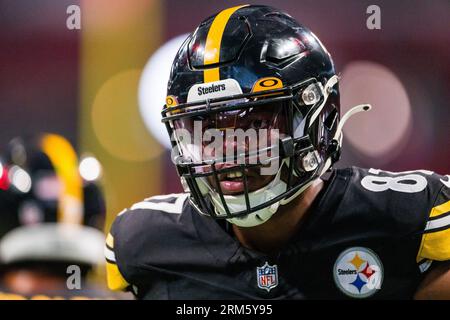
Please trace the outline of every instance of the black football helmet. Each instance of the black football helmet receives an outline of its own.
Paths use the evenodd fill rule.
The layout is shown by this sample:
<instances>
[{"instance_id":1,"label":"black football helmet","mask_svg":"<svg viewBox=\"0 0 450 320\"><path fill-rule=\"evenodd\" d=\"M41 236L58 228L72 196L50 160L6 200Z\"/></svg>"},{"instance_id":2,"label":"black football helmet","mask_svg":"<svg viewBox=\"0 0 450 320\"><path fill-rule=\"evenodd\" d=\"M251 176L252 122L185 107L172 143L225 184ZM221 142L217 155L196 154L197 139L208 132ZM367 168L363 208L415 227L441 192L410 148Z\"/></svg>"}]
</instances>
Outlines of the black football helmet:
<instances>
[{"instance_id":1,"label":"black football helmet","mask_svg":"<svg viewBox=\"0 0 450 320\"><path fill-rule=\"evenodd\" d=\"M103 263L104 236L103 231L106 211L103 194L97 181L87 181L81 176L78 155L68 140L57 134L44 133L29 137L18 137L11 140L6 151L0 157L0 265L6 268L20 264L39 263L44 266L55 263L74 262L87 268Z\"/></svg>"},{"instance_id":2,"label":"black football helmet","mask_svg":"<svg viewBox=\"0 0 450 320\"><path fill-rule=\"evenodd\" d=\"M162 114L174 148L173 158L183 185L190 196L191 204L201 213L245 227L255 226L266 221L276 212L280 205L286 204L297 196L339 159L342 136L341 132L340 111L338 78L331 56L316 36L286 13L268 6L245 5L226 9L203 21L181 46L172 65L166 102ZM261 149L258 144L261 136L256 139L248 137L240 144L230 143L233 155L222 156L222 147L220 143L215 152L207 152L208 147L202 139L211 128L227 139L227 129L257 130L266 129L278 133L266 135L276 139ZM261 185L249 183L255 168L264 169L276 162L278 166ZM349 115L362 110L370 110L370 105L362 105L353 109ZM260 160L263 151L269 156ZM228 177L229 181L224 184L223 177Z\"/></svg>"}]
</instances>

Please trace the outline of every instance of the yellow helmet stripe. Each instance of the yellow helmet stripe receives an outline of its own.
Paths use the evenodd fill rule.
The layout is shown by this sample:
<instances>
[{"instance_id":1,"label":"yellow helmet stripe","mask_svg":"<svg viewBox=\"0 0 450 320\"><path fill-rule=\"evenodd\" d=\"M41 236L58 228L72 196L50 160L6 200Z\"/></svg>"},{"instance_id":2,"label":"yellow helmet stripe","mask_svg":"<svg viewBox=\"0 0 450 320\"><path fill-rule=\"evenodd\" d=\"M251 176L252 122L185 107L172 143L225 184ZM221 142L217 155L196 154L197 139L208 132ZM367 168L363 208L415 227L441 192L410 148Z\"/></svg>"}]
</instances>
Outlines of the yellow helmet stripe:
<instances>
[{"instance_id":1,"label":"yellow helmet stripe","mask_svg":"<svg viewBox=\"0 0 450 320\"><path fill-rule=\"evenodd\" d=\"M81 224L83 220L83 193L82 180L78 170L78 159L75 151L69 142L64 138L58 135L52 134L45 134L41 141L42 150L49 158L54 168L57 175L61 180L63 189L59 197L58 201L57 222Z\"/></svg>"},{"instance_id":2,"label":"yellow helmet stripe","mask_svg":"<svg viewBox=\"0 0 450 320\"><path fill-rule=\"evenodd\" d=\"M204 62L204 66L218 63L220 60L220 54L221 42L224 31L227 24L232 14L239 9L249 5L243 5L239 6L233 7L222 11L217 15L212 23L208 33L205 46ZM204 70L204 83L216 81L220 80L219 68L212 68Z\"/></svg>"}]
</instances>

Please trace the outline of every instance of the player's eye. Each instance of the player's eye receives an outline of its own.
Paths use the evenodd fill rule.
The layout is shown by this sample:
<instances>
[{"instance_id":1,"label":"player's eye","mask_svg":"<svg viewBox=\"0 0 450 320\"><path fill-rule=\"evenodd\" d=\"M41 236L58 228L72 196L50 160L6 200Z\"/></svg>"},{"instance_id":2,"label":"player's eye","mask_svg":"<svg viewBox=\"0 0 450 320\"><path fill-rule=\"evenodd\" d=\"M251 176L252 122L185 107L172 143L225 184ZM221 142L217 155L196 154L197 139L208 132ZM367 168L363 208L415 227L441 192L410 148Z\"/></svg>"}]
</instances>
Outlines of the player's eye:
<instances>
[{"instance_id":1,"label":"player's eye","mask_svg":"<svg viewBox=\"0 0 450 320\"><path fill-rule=\"evenodd\" d=\"M256 129L263 129L268 127L269 121L264 119L256 119L251 122L251 128Z\"/></svg>"}]
</instances>

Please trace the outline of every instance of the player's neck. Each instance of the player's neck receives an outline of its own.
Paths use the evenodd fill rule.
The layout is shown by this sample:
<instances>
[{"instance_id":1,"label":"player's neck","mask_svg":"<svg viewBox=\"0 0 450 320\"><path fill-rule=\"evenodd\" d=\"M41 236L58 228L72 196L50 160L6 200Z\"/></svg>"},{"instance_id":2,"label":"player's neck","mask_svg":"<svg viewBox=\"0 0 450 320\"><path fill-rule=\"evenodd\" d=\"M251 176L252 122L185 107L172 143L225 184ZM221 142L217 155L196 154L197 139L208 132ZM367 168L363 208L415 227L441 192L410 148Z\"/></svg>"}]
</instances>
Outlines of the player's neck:
<instances>
[{"instance_id":1,"label":"player's neck","mask_svg":"<svg viewBox=\"0 0 450 320\"><path fill-rule=\"evenodd\" d=\"M325 185L322 180L318 179L306 190L297 198L285 206L281 206L277 212L273 217L263 224L255 227L248 228L244 228L233 225L233 230L236 237L243 246L252 249L269 254L276 254L296 233L299 229L304 219L314 200Z\"/></svg>"}]
</instances>

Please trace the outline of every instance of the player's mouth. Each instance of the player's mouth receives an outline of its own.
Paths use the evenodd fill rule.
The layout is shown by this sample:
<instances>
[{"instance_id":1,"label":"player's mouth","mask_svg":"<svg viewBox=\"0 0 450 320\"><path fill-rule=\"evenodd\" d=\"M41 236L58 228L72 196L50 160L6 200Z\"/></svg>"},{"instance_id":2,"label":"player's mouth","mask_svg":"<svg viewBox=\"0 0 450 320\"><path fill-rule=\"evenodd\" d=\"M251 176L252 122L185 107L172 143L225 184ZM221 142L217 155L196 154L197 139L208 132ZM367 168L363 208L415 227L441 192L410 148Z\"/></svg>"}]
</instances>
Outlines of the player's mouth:
<instances>
[{"instance_id":1,"label":"player's mouth","mask_svg":"<svg viewBox=\"0 0 450 320\"><path fill-rule=\"evenodd\" d=\"M257 167L253 168L245 168L243 171L236 166L236 170L229 171L225 173L218 174L218 178L221 190L226 195L234 195L243 193L245 190L244 174L247 181L247 187L249 192L254 191L264 186L271 180L271 176L261 176L259 173L261 169ZM214 178L209 176L208 180L216 190L218 189Z\"/></svg>"},{"instance_id":2,"label":"player's mouth","mask_svg":"<svg viewBox=\"0 0 450 320\"><path fill-rule=\"evenodd\" d=\"M234 171L222 174L219 174L219 180L220 186L222 190L225 194L235 194L239 193L244 192L245 188L244 180L244 176L241 170L237 170L239 171ZM247 183L249 182L249 178L247 175Z\"/></svg>"}]
</instances>

